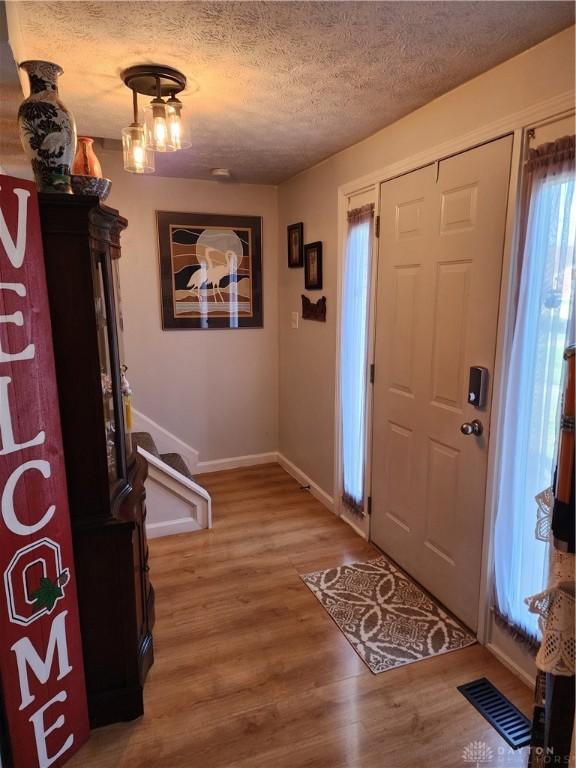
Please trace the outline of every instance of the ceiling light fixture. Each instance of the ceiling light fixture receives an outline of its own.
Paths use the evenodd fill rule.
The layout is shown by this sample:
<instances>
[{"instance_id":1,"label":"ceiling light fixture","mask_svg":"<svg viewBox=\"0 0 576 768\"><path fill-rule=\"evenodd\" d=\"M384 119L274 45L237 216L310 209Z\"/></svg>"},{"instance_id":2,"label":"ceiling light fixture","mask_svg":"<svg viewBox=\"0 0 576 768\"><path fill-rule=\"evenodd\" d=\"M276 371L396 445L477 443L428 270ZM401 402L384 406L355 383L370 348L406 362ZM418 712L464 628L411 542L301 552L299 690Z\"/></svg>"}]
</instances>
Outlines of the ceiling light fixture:
<instances>
[{"instance_id":1,"label":"ceiling light fixture","mask_svg":"<svg viewBox=\"0 0 576 768\"><path fill-rule=\"evenodd\" d=\"M129 172L140 174L153 173L155 169L154 154L148 147L146 127L139 122L137 95L136 89L133 92L133 122L127 127L122 130L122 137L124 169Z\"/></svg>"},{"instance_id":2,"label":"ceiling light fixture","mask_svg":"<svg viewBox=\"0 0 576 768\"><path fill-rule=\"evenodd\" d=\"M138 173L151 171L135 170L135 165L141 165L134 162L134 153L124 140L125 135L131 130L133 135L136 128L141 129L139 136L144 141L144 145L154 164L152 152L168 152L188 148L191 144L188 137L187 127L182 118L182 102L175 96L186 88L186 75L170 67L158 65L138 65L124 70L121 74L123 82L133 91L134 103L134 123L123 131L124 161L125 170ZM144 112L144 124L139 124L137 109L137 93L154 97ZM140 153L141 143L138 152Z\"/></svg>"}]
</instances>

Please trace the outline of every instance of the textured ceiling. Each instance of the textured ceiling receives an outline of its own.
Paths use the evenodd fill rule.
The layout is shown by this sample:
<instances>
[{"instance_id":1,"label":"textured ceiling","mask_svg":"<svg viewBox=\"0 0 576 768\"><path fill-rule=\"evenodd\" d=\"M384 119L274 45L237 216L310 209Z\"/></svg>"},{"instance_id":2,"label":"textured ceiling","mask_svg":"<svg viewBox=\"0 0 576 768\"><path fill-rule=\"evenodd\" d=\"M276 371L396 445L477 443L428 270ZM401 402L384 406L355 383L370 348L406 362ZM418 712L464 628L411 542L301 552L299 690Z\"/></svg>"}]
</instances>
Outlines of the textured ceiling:
<instances>
[{"instance_id":1,"label":"textured ceiling","mask_svg":"<svg viewBox=\"0 0 576 768\"><path fill-rule=\"evenodd\" d=\"M131 120L131 97L118 75L124 67L143 62L162 62L183 70L195 85L182 97L192 124L194 144L190 150L159 158L156 167L162 175L207 178L212 167L229 167L237 181L277 183L354 143L454 87L574 23L574 5L570 2L162 2L19 2L9 29L17 60L36 58L57 61L66 71L60 82L60 95L74 113L81 133L115 139Z\"/></svg>"}]
</instances>

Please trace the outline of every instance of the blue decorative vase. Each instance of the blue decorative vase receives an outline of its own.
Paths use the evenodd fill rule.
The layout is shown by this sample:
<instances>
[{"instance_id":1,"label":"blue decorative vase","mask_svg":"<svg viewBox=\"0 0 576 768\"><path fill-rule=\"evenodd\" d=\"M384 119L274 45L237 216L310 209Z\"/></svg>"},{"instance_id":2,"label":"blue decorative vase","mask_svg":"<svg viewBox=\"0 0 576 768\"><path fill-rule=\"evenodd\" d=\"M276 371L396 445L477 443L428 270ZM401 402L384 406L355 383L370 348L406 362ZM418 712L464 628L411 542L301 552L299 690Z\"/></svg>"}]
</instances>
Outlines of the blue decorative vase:
<instances>
[{"instance_id":1,"label":"blue decorative vase","mask_svg":"<svg viewBox=\"0 0 576 768\"><path fill-rule=\"evenodd\" d=\"M43 61L25 61L19 66L27 72L30 83L30 96L21 103L18 113L18 121L21 142L25 152L31 161L37 187L40 192L72 193L70 182L71 165L76 152L76 128L73 116L59 99L57 81L63 70L56 64Z\"/></svg>"}]
</instances>

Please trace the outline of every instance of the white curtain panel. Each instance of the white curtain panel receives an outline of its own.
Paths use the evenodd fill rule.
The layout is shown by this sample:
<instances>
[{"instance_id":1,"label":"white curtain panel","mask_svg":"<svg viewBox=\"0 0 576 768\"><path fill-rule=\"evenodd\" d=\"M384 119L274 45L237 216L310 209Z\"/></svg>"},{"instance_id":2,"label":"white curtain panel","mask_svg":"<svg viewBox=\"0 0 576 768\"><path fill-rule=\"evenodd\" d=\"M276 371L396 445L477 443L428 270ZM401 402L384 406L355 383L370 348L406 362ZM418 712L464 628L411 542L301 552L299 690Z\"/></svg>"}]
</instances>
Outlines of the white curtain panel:
<instances>
[{"instance_id":1,"label":"white curtain panel","mask_svg":"<svg viewBox=\"0 0 576 768\"><path fill-rule=\"evenodd\" d=\"M341 389L343 483L343 498L350 508L357 513L362 513L364 500L366 421L367 356L368 322L371 262L371 239L373 215L370 210L366 215L350 220L347 242L344 276L344 290L342 314L341 363L340 381Z\"/></svg>"},{"instance_id":2,"label":"white curtain panel","mask_svg":"<svg viewBox=\"0 0 576 768\"><path fill-rule=\"evenodd\" d=\"M530 195L529 211L518 298L518 305L505 400L503 446L495 536L495 577L497 609L510 624L536 640L540 635L536 616L528 611L523 599L542 590L546 584L548 567L548 543L535 539L536 509L535 495L552 484L554 467L563 371L563 354L573 323L576 199L574 193L574 173L570 163L564 163L564 170L553 175L535 174Z\"/></svg>"}]
</instances>

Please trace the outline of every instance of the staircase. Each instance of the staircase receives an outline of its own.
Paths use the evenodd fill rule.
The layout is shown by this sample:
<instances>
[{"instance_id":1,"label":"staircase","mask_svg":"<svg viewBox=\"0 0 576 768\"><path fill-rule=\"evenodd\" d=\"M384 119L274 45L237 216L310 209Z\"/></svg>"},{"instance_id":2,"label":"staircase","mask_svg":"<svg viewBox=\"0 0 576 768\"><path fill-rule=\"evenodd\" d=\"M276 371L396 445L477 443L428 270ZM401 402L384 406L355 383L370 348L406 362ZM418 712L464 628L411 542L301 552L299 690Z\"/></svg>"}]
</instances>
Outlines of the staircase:
<instances>
[{"instance_id":1,"label":"staircase","mask_svg":"<svg viewBox=\"0 0 576 768\"><path fill-rule=\"evenodd\" d=\"M196 531L212 527L211 498L207 491L196 483L185 461L179 453L159 453L152 435L147 432L133 432L132 437L134 446L147 461L149 466L148 478L146 482L147 504L146 528L148 537L153 538L174 534Z\"/></svg>"}]
</instances>

